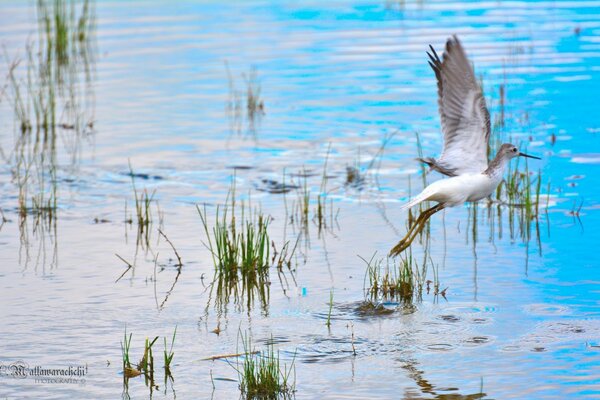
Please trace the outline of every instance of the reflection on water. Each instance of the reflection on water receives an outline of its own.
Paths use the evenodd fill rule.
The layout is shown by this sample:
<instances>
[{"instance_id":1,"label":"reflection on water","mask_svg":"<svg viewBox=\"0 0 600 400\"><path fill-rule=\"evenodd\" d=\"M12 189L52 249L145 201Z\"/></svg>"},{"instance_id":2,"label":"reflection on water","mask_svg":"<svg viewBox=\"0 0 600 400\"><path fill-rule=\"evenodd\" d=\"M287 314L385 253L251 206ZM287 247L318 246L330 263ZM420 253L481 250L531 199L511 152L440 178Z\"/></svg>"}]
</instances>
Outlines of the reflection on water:
<instances>
[{"instance_id":1,"label":"reflection on water","mask_svg":"<svg viewBox=\"0 0 600 400\"><path fill-rule=\"evenodd\" d=\"M598 91L600 13L595 2L426 2L190 3L167 3L144 7L127 2L1 2L0 44L7 49L0 71L0 222L0 287L7 304L2 309L3 364L18 360L51 367L87 362L91 376L86 386L36 384L31 380L0 379L4 396L116 398L121 394L119 341L126 323L128 330L168 337L177 324L178 349L172 370L178 382L157 379L152 398L239 397L237 375L223 359L199 364L200 358L235 350L238 329L248 330L259 342L271 339L285 363L297 356L297 398L423 398L598 397L597 382L592 370L597 366L598 258L594 250L598 234L598 128L595 96ZM521 149L544 159L515 165L491 201L447 210L430 220L411 248L415 281L409 302L377 295L370 307L363 307L365 264L356 255L384 254L403 234L410 219L397 205L439 176L424 170L414 159L421 154L435 156L441 149L435 83L424 54L430 44L437 48L454 32L461 38L479 74L494 121L492 152L502 142L518 143ZM218 250L202 246L218 224L233 244L248 222L263 239L261 262L243 274L238 268L219 273ZM239 204L253 204L237 215L233 237L231 214L218 223L234 169ZM147 397L150 393L143 379L130 378L124 395ZM251 210L264 216L269 240L249 216ZM194 207L203 204L207 230Z\"/></svg>"}]
</instances>

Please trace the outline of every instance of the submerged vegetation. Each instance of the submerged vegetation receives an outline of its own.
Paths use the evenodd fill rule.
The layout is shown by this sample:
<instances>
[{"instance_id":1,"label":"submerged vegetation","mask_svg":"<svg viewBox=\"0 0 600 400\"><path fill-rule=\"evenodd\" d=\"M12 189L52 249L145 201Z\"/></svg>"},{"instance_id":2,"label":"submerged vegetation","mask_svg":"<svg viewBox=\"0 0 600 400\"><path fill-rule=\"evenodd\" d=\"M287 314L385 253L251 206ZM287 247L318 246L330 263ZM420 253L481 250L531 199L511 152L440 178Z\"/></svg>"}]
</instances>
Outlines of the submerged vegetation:
<instances>
[{"instance_id":1,"label":"submerged vegetation","mask_svg":"<svg viewBox=\"0 0 600 400\"><path fill-rule=\"evenodd\" d=\"M234 133L241 134L243 130L242 128L245 120L247 132L253 136L256 134L256 128L265 112L265 108L264 101L261 97L261 87L256 68L253 65L248 73L242 73L241 75L244 86L243 90L238 88L236 81L231 72L228 63L225 63L227 73L229 93L226 108L226 112L229 119L230 127L230 132Z\"/></svg>"},{"instance_id":2,"label":"submerged vegetation","mask_svg":"<svg viewBox=\"0 0 600 400\"><path fill-rule=\"evenodd\" d=\"M14 144L12 152L6 156L7 163L11 166L13 182L18 189L17 208L20 221L21 245L29 251L29 230L40 237L43 243L47 232L56 250L55 239L56 224L59 205L59 181L65 159L74 164L78 159L81 139L92 132L94 110L92 84L94 64L95 16L93 2L86 0L82 2L57 0L53 1L38 0L36 4L38 40L25 43L25 56L11 55L5 50L4 57L8 69L6 86L4 91L12 109L14 131ZM32 222L28 223L27 219L32 217Z\"/></svg>"},{"instance_id":3,"label":"submerged vegetation","mask_svg":"<svg viewBox=\"0 0 600 400\"><path fill-rule=\"evenodd\" d=\"M420 265L410 252L410 254L394 259L389 257L377 258L375 253L369 260L360 257L367 265L364 281L365 302L376 305L390 302L394 303L411 304L422 300L423 290L428 294L432 288L434 296L441 295L445 298L446 290L440 291L440 285L436 268L426 252L423 261ZM426 278L430 268L433 275L433 281Z\"/></svg>"},{"instance_id":4,"label":"submerged vegetation","mask_svg":"<svg viewBox=\"0 0 600 400\"><path fill-rule=\"evenodd\" d=\"M317 229L319 236L325 231L332 231L337 221L339 210L334 208L333 200L329 198L330 192L328 188L329 175L328 166L328 162L331 149L331 143L328 147L320 177L321 178L317 195L313 197L308 181L309 177L318 176L318 174L310 172L304 168L293 176L300 181L297 185L292 178L292 187L296 187L296 198L292 202L290 210L288 210L287 198L284 195L284 200L286 212L286 219L291 225L297 227L304 235L307 240L309 233L309 222L313 222Z\"/></svg>"},{"instance_id":5,"label":"submerged vegetation","mask_svg":"<svg viewBox=\"0 0 600 400\"><path fill-rule=\"evenodd\" d=\"M135 221L137 228L137 234L136 243L147 250L149 249L153 219L152 204L156 203L157 212L160 217L160 210L154 198L156 192L155 190L150 193L145 187L142 192L138 192L135 182L135 175L131 166L129 163L129 174L131 178L131 183L134 197L135 217L126 219L127 222L132 223Z\"/></svg>"},{"instance_id":6,"label":"submerged vegetation","mask_svg":"<svg viewBox=\"0 0 600 400\"><path fill-rule=\"evenodd\" d=\"M131 349L132 333L127 334L126 329L121 346L123 377L123 385L124 397L129 398L128 391L129 379L139 376L143 376L146 384L152 394L158 387L155 380L155 363L153 351L153 347L159 338L158 335L151 340L146 338L144 344L144 350L141 359L136 363L132 362L131 355ZM164 344L163 362L164 376L164 384L166 389L168 381L173 382L172 369L172 363L175 354L173 350L177 331L177 327L175 327L171 340L170 347L167 347L167 338L163 336Z\"/></svg>"},{"instance_id":7,"label":"submerged vegetation","mask_svg":"<svg viewBox=\"0 0 600 400\"><path fill-rule=\"evenodd\" d=\"M270 239L268 229L272 217L264 214L259 208L254 208L249 200L247 204L242 200L237 201L234 181L223 206L217 206L212 227L209 221L206 205L197 207L205 236L204 244L211 254L215 271L215 276L212 285L216 285L217 305L224 308L233 294L236 303L241 306L244 300L247 308L251 308L257 296L264 310L268 306L270 281L269 272L272 263L277 266L278 272L282 272L282 267L291 268L291 261L297 246L290 247L289 242L284 244L281 251L277 252L274 242ZM273 247L274 255L270 257L271 246Z\"/></svg>"},{"instance_id":8,"label":"submerged vegetation","mask_svg":"<svg viewBox=\"0 0 600 400\"><path fill-rule=\"evenodd\" d=\"M294 367L295 356L288 369L287 364L281 364L279 351L275 352L272 340L265 350L261 351L257 351L253 348L250 337L246 334L239 333L244 346L243 358L240 364L239 357L235 367L239 377L239 388L244 398L249 399L267 399L290 398L295 390L295 365ZM293 371L294 379L290 378Z\"/></svg>"}]
</instances>

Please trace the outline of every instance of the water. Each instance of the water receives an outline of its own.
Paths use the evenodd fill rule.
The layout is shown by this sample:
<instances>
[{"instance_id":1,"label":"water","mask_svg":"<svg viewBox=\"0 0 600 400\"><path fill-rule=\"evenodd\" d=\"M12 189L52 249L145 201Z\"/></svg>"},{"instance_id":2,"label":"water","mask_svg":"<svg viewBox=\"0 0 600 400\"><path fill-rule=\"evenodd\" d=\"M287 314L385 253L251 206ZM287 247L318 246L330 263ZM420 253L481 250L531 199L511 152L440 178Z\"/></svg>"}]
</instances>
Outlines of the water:
<instances>
[{"instance_id":1,"label":"water","mask_svg":"<svg viewBox=\"0 0 600 400\"><path fill-rule=\"evenodd\" d=\"M431 398L453 395L493 398L594 398L599 396L600 338L597 241L599 224L600 142L595 94L600 90L600 4L592 1L472 2L425 1L403 5L384 1L352 4L345 2L182 4L100 2L95 5L96 30L88 116L93 122L93 132L73 142L74 132L60 131L57 149L58 212L55 231L36 227L32 217L21 227L11 162L0 166L0 204L7 220L0 229L2 365L20 361L49 368L88 365L84 383L53 383L2 376L0 394L8 398L115 398L124 394L120 346L125 328L133 334L132 359L141 357L145 337L161 336L154 357L162 360L162 336L169 337L177 325L172 383L165 386L159 369L154 398L230 398L238 396L237 373L225 360L201 361L207 357L240 351L239 331L250 332L258 349L272 340L288 365L295 355L297 398ZM493 118L501 113L499 86L506 88L504 133L544 160L529 162L530 171L542 170L542 198L551 200L547 212L540 210L538 242L534 226L531 240L511 239L507 209L501 217L503 233L499 238L499 220L489 226L486 206L478 206L477 240L473 241L471 211L467 206L444 211L432 218L430 254L447 297L425 293L417 305L380 316L359 312L366 266L360 258L386 254L404 232L406 216L397 206L409 196L409 175L413 192L421 186L415 132L420 132L425 156L438 154L441 145L434 78L424 55L430 43L441 50L446 37L458 34L482 79ZM208 289L214 270L195 205L206 203L209 215L225 200L234 171L237 192L274 217L269 233L278 246L297 237L298 229L286 223L285 212L297 198L296 189L285 195L269 193L266 180L304 182L295 174L308 169L307 183L315 199L326 157L329 195L336 218L321 235L312 220L298 247L295 273L286 270L281 282L273 268L267 305L216 307ZM38 37L34 6L18 2L2 2L0 40L10 58L25 57L26 40ZM124 223L134 207L128 161L137 175L136 188L155 190L162 218L155 209L148 252L136 245L136 226ZM17 136L10 97L0 98L0 137L4 157L10 160ZM364 172L385 136L397 131L385 149L377 175L371 170L363 186L346 185L346 167L357 165ZM251 124L245 119L246 82L254 67L265 114ZM135 399L151 395L142 378L130 379L128 393ZM171 247L157 233L159 222L185 263L178 276ZM330 330L326 326L331 289L334 297ZM241 122L227 107L241 101ZM137 265L114 283L127 267L115 254ZM9 62L0 67L2 89Z\"/></svg>"}]
</instances>

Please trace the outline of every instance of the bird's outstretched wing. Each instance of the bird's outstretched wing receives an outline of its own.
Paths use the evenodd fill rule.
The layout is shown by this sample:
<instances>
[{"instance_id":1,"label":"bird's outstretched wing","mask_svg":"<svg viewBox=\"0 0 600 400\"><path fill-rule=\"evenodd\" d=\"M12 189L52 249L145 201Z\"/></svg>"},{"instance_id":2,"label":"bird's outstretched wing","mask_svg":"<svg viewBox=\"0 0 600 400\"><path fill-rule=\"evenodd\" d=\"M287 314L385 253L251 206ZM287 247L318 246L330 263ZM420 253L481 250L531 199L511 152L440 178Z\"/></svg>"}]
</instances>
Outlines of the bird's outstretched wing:
<instances>
[{"instance_id":1,"label":"bird's outstretched wing","mask_svg":"<svg viewBox=\"0 0 600 400\"><path fill-rule=\"evenodd\" d=\"M466 173L476 173L483 172L488 166L487 154L490 131L490 117L481 88L476 80L473 69L459 40L454 36L448 40L441 60L430 44L431 53L427 53L430 59L429 63L436 75L438 90L438 103L444 142L441 156L436 160L429 158L421 160L436 170L448 176L454 176Z\"/></svg>"}]
</instances>

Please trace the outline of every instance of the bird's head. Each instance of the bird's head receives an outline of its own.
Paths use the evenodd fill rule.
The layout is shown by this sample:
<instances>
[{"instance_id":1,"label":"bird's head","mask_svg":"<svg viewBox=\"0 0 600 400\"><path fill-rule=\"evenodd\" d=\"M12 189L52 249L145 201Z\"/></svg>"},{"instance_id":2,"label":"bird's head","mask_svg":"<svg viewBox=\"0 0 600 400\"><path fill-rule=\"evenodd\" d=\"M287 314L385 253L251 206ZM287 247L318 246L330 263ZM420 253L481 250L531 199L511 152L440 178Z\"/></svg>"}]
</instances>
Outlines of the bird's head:
<instances>
[{"instance_id":1,"label":"bird's head","mask_svg":"<svg viewBox=\"0 0 600 400\"><path fill-rule=\"evenodd\" d=\"M520 152L516 146L512 144L508 143L506 143L501 146L499 151L498 153L502 158L510 160L511 159L520 156L536 159L541 159L538 157L530 155Z\"/></svg>"}]
</instances>

